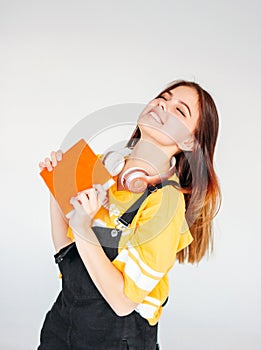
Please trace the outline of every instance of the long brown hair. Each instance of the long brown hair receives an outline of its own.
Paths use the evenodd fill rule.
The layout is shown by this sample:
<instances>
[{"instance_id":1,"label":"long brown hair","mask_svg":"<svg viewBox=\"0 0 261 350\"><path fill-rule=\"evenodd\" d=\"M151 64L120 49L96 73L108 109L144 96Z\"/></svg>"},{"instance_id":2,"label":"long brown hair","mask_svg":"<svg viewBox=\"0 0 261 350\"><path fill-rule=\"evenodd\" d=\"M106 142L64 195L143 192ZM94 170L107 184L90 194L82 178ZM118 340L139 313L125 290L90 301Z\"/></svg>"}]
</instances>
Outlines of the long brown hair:
<instances>
[{"instance_id":1,"label":"long brown hair","mask_svg":"<svg viewBox=\"0 0 261 350\"><path fill-rule=\"evenodd\" d=\"M181 188L180 189L184 194L186 209L186 218L192 235L194 239L190 245L177 253L177 258L180 263L184 263L186 259L190 263L198 263L207 253L212 254L214 246L213 243L213 219L220 209L221 201L221 193L218 179L214 169L213 160L215 147L217 139L219 127L219 121L217 109L211 95L195 82L182 80L178 80L169 84L156 98L162 94L181 86L185 86L193 88L197 91L198 96L199 114L199 120L194 135L196 140L193 151L186 151L175 154L176 162L176 168ZM132 148L137 143L141 136L139 128L137 127L131 137L127 145Z\"/></svg>"}]
</instances>

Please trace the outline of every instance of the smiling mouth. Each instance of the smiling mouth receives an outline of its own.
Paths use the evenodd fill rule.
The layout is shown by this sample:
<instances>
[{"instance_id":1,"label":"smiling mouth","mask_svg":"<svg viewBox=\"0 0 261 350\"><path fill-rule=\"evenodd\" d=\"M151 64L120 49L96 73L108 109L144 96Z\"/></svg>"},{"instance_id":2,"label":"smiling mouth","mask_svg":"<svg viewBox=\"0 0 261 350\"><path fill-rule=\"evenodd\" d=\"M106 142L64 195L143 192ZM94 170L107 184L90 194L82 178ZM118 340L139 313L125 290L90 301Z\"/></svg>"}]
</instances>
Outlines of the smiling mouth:
<instances>
[{"instance_id":1,"label":"smiling mouth","mask_svg":"<svg viewBox=\"0 0 261 350\"><path fill-rule=\"evenodd\" d=\"M148 114L152 116L155 121L162 125L163 125L163 123L159 115L154 111L150 111Z\"/></svg>"}]
</instances>

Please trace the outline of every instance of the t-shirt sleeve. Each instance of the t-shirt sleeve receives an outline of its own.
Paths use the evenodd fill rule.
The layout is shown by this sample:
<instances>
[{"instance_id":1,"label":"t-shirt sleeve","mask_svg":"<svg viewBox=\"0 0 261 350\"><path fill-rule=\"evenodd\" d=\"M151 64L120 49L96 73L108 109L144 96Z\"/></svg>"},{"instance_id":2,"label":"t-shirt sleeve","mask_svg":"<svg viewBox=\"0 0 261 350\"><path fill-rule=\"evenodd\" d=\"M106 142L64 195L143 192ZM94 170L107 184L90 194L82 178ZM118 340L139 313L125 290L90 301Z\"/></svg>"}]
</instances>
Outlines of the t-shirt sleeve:
<instances>
[{"instance_id":1,"label":"t-shirt sleeve","mask_svg":"<svg viewBox=\"0 0 261 350\"><path fill-rule=\"evenodd\" d=\"M185 218L184 219L181 227L180 234L180 238L179 243L177 249L177 253L188 246L193 241L193 237L191 233L187 222Z\"/></svg>"},{"instance_id":2,"label":"t-shirt sleeve","mask_svg":"<svg viewBox=\"0 0 261 350\"><path fill-rule=\"evenodd\" d=\"M176 252L186 245L190 244L193 239L189 231L181 232L184 226L185 214L185 204L183 194L171 186L167 186L149 196L144 202L135 218L133 232L125 247L122 248L112 263L122 272L124 279L124 292L127 297L138 304L142 302L147 295L153 290L162 278L173 267L176 257Z\"/></svg>"}]
</instances>

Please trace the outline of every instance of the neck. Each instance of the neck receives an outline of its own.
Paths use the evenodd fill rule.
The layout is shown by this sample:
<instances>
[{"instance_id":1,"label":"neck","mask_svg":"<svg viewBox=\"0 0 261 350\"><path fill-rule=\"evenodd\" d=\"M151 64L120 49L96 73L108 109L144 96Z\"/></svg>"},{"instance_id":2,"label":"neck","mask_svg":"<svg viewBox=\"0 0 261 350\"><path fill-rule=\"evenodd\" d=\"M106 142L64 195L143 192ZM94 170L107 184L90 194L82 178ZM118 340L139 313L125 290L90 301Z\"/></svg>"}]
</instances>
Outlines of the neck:
<instances>
[{"instance_id":1,"label":"neck","mask_svg":"<svg viewBox=\"0 0 261 350\"><path fill-rule=\"evenodd\" d=\"M164 173L168 171L170 167L170 156L163 151L162 149L150 142L142 139L140 139L133 149L126 162L123 171L133 167L138 167L143 169L150 175L158 175Z\"/></svg>"}]
</instances>

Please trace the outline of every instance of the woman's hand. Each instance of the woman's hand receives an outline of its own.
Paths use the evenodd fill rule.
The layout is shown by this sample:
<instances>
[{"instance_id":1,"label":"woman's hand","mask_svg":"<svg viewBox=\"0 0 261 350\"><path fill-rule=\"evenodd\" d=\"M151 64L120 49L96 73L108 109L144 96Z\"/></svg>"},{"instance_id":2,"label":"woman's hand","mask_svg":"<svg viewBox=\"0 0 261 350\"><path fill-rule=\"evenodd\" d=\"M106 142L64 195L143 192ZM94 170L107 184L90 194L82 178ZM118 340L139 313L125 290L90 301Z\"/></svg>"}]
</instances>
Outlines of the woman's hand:
<instances>
[{"instance_id":1,"label":"woman's hand","mask_svg":"<svg viewBox=\"0 0 261 350\"><path fill-rule=\"evenodd\" d=\"M43 160L45 161L39 163L39 166L41 171L46 168L47 168L48 171L52 171L54 167L58 164L58 162L62 160L62 158L63 154L61 150L57 150L59 151L52 151L51 154L51 159L47 157Z\"/></svg>"},{"instance_id":2,"label":"woman's hand","mask_svg":"<svg viewBox=\"0 0 261 350\"><path fill-rule=\"evenodd\" d=\"M101 185L93 185L93 187L82 191L78 193L76 197L71 198L70 202L73 206L75 210L69 220L69 224L73 231L80 236L88 239L89 231L92 224L92 221L95 215L100 209L106 194Z\"/></svg>"},{"instance_id":3,"label":"woman's hand","mask_svg":"<svg viewBox=\"0 0 261 350\"><path fill-rule=\"evenodd\" d=\"M57 252L62 248L71 243L71 239L67 236L68 226L68 218L64 214L52 193L50 191L50 209L51 227L52 237L56 252ZM52 151L50 158L45 157L44 161L40 162L39 165L41 171L45 169L52 171L54 167L56 167L59 161L61 161L63 157L63 154L61 150L55 151L57 152Z\"/></svg>"}]
</instances>

